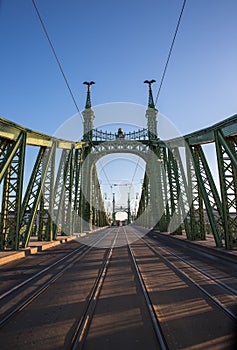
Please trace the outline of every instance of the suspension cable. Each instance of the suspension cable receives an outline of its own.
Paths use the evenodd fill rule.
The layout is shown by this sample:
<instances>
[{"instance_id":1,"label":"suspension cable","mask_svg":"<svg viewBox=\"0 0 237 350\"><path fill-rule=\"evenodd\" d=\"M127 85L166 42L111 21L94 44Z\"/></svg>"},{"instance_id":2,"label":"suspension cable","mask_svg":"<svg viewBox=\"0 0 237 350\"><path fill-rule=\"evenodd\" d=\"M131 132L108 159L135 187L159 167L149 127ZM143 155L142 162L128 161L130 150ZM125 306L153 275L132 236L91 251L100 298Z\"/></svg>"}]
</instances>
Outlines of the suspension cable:
<instances>
[{"instance_id":1,"label":"suspension cable","mask_svg":"<svg viewBox=\"0 0 237 350\"><path fill-rule=\"evenodd\" d=\"M110 182L108 177L105 171L103 166L100 161L99 159L98 162L99 166L100 164L101 170L104 174L107 181L111 189L112 189L112 185L111 182Z\"/></svg>"},{"instance_id":2,"label":"suspension cable","mask_svg":"<svg viewBox=\"0 0 237 350\"><path fill-rule=\"evenodd\" d=\"M155 102L155 106L157 104L161 89L166 73L169 62L173 48L178 31L182 16L186 2L186 0L184 0L183 3L182 7L178 21L174 35L169 51L166 63L164 69L160 84L158 92L156 98Z\"/></svg>"},{"instance_id":3,"label":"suspension cable","mask_svg":"<svg viewBox=\"0 0 237 350\"><path fill-rule=\"evenodd\" d=\"M140 160L140 159L139 157L135 168L134 173L132 178L130 187L131 187L136 174Z\"/></svg>"},{"instance_id":4,"label":"suspension cable","mask_svg":"<svg viewBox=\"0 0 237 350\"><path fill-rule=\"evenodd\" d=\"M63 77L70 94L71 97L78 113L80 114L81 118L82 118L79 108L77 104L73 93L65 74L55 49L48 33L46 27L38 9L36 4L34 0L32 0L33 5L37 14L43 30L47 38L47 39L52 51L57 63L61 73Z\"/></svg>"}]
</instances>

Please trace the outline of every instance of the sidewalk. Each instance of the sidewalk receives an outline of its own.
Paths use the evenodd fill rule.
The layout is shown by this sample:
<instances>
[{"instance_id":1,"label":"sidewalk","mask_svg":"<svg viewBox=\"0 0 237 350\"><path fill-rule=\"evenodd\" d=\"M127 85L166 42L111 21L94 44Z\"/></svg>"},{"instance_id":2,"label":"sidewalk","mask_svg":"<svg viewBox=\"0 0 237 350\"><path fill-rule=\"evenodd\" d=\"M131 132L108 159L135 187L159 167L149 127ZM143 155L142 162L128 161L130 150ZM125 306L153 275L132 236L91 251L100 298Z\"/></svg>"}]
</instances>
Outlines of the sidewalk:
<instances>
[{"instance_id":1,"label":"sidewalk","mask_svg":"<svg viewBox=\"0 0 237 350\"><path fill-rule=\"evenodd\" d=\"M70 241L74 239L76 237L72 236L57 236L57 240L55 241L39 241L38 242L37 237L31 237L29 244L29 247L20 249L19 251L5 250L7 251L0 251L0 266L5 264L25 257L29 255L35 254L42 251L49 249L53 247Z\"/></svg>"},{"instance_id":2,"label":"sidewalk","mask_svg":"<svg viewBox=\"0 0 237 350\"><path fill-rule=\"evenodd\" d=\"M106 227L100 227L98 228L91 230L93 231L88 231L81 233L76 233L75 232L73 236L57 236L57 240L55 241L38 241L37 237L35 236L34 238L34 236L30 238L29 247L22 249L18 251L7 250L5 251L0 251L0 266L5 264L25 257L45 250L61 244L64 243L68 242L79 237L82 237L90 233L95 233L105 228Z\"/></svg>"}]
</instances>

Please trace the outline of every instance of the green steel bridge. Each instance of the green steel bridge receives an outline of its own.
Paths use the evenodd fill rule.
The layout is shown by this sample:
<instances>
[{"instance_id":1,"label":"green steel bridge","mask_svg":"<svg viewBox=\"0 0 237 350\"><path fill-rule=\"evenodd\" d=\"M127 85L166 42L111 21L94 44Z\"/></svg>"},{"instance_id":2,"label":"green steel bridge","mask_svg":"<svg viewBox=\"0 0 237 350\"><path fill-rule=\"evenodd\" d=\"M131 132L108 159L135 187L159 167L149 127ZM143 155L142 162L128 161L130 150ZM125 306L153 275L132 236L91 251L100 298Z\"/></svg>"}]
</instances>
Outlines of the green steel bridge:
<instances>
[{"instance_id":1,"label":"green steel bridge","mask_svg":"<svg viewBox=\"0 0 237 350\"><path fill-rule=\"evenodd\" d=\"M217 124L181 137L162 141L157 133L157 110L154 104L150 83L148 104L146 112L147 128L127 133L113 133L95 129L93 125L94 115L90 97L90 85L88 84L86 106L82 113L84 121L84 136L80 142L61 139L30 130L0 117L0 177L2 189L1 193L0 250L17 250L28 246L31 235L37 236L38 240L52 241L56 239L58 233L65 235L72 235L76 232L82 232L109 225L96 169L96 162L107 154L120 153L132 153L142 158L146 163L145 174L135 224L149 229L154 227L160 231L186 235L188 240L205 240L207 233L213 235L217 247L234 249L237 245L237 114ZM37 148L38 152L25 192L22 188L26 181L24 177L24 168L26 157L26 150L32 147ZM217 186L205 155L204 148L206 144L214 144L215 150L212 157L217 157L219 185ZM60 157L59 164L55 161Z\"/></svg>"}]
</instances>

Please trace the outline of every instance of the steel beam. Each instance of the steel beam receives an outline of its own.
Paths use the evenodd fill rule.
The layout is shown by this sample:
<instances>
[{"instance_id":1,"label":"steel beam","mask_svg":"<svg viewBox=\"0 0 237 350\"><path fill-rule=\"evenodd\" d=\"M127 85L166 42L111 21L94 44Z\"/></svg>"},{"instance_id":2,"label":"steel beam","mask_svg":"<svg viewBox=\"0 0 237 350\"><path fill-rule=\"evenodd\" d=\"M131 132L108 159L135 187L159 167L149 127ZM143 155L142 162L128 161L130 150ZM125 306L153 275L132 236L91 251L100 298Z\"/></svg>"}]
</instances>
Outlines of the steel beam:
<instances>
[{"instance_id":1,"label":"steel beam","mask_svg":"<svg viewBox=\"0 0 237 350\"><path fill-rule=\"evenodd\" d=\"M26 134L23 130L15 141L8 144L4 143L6 147L2 151L1 155L4 155L1 164L1 180L4 179L3 187L2 204L0 226L0 249L7 249L18 250L19 248L20 215L20 210L21 206L23 182L24 164L26 138Z\"/></svg>"}]
</instances>

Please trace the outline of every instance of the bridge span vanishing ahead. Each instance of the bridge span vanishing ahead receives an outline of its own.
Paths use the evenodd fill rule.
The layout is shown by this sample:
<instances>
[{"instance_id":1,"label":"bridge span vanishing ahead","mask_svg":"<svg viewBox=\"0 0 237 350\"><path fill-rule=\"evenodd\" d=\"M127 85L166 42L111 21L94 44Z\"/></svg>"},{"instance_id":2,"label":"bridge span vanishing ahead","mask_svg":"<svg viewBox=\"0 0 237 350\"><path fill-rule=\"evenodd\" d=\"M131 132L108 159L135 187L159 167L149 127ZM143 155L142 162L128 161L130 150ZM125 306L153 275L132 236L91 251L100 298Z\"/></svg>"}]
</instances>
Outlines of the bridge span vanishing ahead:
<instances>
[{"instance_id":1,"label":"bridge span vanishing ahead","mask_svg":"<svg viewBox=\"0 0 237 350\"><path fill-rule=\"evenodd\" d=\"M237 133L237 115L233 116L217 124L181 137L165 140L160 139L157 130L157 110L154 104L150 83L148 103L146 111L147 128L128 132L120 128L114 133L94 128L94 112L91 104L89 83L85 109L82 113L84 122L84 138L77 142L48 136L0 118L0 178L1 182L0 253L1 276L0 297L1 310L0 329L1 349L105 349L234 349L236 345L237 299ZM115 226L117 208L114 201L112 213L106 212L96 165L102 157L119 153L131 153L143 159L146 165L137 211L131 215L130 197L123 211L128 214L127 226ZM215 178L205 153L205 146L212 144L218 169ZM27 161L26 153L33 147L38 152L30 175L24 171Z\"/></svg>"}]
</instances>

